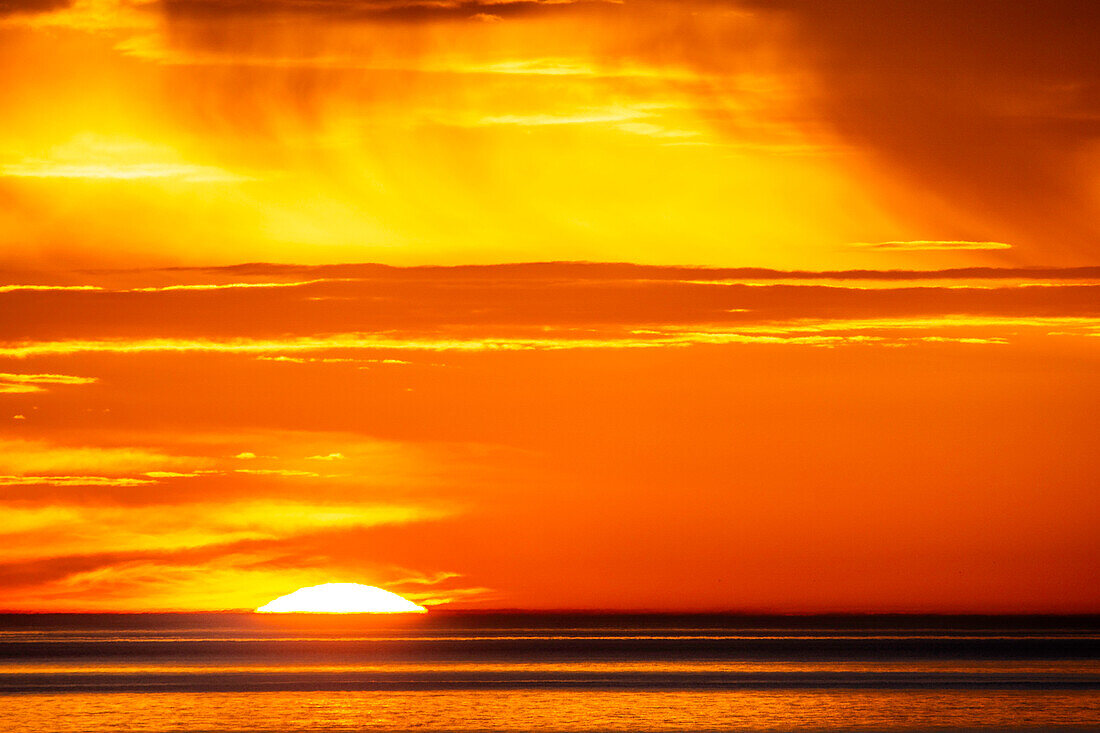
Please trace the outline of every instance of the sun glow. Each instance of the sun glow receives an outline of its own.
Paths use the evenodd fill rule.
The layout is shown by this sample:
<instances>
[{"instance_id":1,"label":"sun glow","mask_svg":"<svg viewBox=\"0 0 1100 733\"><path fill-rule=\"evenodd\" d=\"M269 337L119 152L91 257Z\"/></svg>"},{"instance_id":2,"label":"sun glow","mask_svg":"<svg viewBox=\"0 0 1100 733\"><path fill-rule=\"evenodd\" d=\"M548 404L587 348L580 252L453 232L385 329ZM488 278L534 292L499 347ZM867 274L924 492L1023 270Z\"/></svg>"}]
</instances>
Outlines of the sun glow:
<instances>
[{"instance_id":1,"label":"sun glow","mask_svg":"<svg viewBox=\"0 0 1100 733\"><path fill-rule=\"evenodd\" d=\"M426 613L426 609L391 592L375 587L352 583L330 583L302 588L256 609L256 613Z\"/></svg>"}]
</instances>

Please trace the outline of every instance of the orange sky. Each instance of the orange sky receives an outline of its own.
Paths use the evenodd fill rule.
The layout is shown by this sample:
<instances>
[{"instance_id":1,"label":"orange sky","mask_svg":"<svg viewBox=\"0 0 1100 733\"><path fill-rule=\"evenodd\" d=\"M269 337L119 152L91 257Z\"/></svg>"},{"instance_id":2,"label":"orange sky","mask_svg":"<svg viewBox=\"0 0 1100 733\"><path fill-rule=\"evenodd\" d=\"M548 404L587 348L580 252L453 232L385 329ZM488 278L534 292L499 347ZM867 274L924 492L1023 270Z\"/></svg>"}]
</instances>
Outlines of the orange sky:
<instances>
[{"instance_id":1,"label":"orange sky","mask_svg":"<svg viewBox=\"0 0 1100 733\"><path fill-rule=\"evenodd\" d=\"M785 611L1100 612L1096 424L1100 395L1100 67L1090 3L692 0L452 0L0 0L0 557L2 610L250 609L304 585L351 581L381 586L426 604L474 607Z\"/></svg>"}]
</instances>

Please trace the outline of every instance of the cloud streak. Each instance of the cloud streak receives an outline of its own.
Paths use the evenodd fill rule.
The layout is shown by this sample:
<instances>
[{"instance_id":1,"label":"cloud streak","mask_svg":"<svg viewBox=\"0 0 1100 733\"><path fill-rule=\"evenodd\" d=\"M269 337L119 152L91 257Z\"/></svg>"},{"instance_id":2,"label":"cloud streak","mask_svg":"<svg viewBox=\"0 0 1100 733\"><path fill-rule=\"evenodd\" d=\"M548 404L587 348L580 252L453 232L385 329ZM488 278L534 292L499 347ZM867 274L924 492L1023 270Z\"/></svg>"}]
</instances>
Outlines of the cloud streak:
<instances>
[{"instance_id":1,"label":"cloud streak","mask_svg":"<svg viewBox=\"0 0 1100 733\"><path fill-rule=\"evenodd\" d=\"M72 554L94 546L99 552L168 551L257 540L272 540L311 532L426 521L446 516L441 510L415 506L354 504L322 504L297 501L275 501L254 500L211 504L198 503L123 507L54 504L50 508L7 506L4 513L12 523L0 531L7 548L6 557L13 559L40 557L48 546L47 556Z\"/></svg>"},{"instance_id":2,"label":"cloud streak","mask_svg":"<svg viewBox=\"0 0 1100 733\"><path fill-rule=\"evenodd\" d=\"M784 344L791 345L836 345L854 343L880 343L891 345L920 342L907 337L906 333L956 330L964 336L969 329L1031 329L1039 334L1094 335L1100 328L1100 317L994 317L945 315L941 317L819 320L801 319L780 323L718 327L707 330L680 327L610 330L595 338L583 331L560 331L552 336L410 336L406 338L357 333L279 340L236 339L229 341L166 339L110 340L75 340L29 343L0 347L0 357L23 359L55 355L193 353L263 356L282 353L367 351L430 352L489 352L502 351L666 348L707 344L714 345ZM870 337L849 332L874 330L884 334Z\"/></svg>"},{"instance_id":3,"label":"cloud streak","mask_svg":"<svg viewBox=\"0 0 1100 733\"><path fill-rule=\"evenodd\" d=\"M42 157L28 157L12 162L0 163L0 178L62 179L112 181L151 181L162 180L186 183L222 183L242 181L248 178L216 167L186 162L175 150L138 140L109 138L87 134L82 134L63 144L53 148Z\"/></svg>"},{"instance_id":4,"label":"cloud streak","mask_svg":"<svg viewBox=\"0 0 1100 733\"><path fill-rule=\"evenodd\" d=\"M43 392L47 391L47 385L77 385L92 384L98 380L94 377L84 377L60 374L38 374L0 373L0 394L22 394Z\"/></svg>"},{"instance_id":5,"label":"cloud streak","mask_svg":"<svg viewBox=\"0 0 1100 733\"><path fill-rule=\"evenodd\" d=\"M914 240L910 241L892 241L873 243L853 243L853 247L864 248L873 250L894 251L987 251L1006 250L1011 249L1012 245L1000 242L952 240Z\"/></svg>"},{"instance_id":6,"label":"cloud streak","mask_svg":"<svg viewBox=\"0 0 1100 733\"><path fill-rule=\"evenodd\" d=\"M321 17L331 21L381 20L411 22L419 22L451 19L484 21L486 16L501 19L513 16L550 12L576 6L601 6L622 4L613 0L448 0L441 2L434 0L263 0L245 4L223 0L161 0L167 14L176 17L206 17L229 16L297 15Z\"/></svg>"},{"instance_id":7,"label":"cloud streak","mask_svg":"<svg viewBox=\"0 0 1100 733\"><path fill-rule=\"evenodd\" d=\"M153 480L124 477L51 475L47 476L8 476L0 475L0 486L40 486L63 487L130 487L146 485L157 483Z\"/></svg>"},{"instance_id":8,"label":"cloud streak","mask_svg":"<svg viewBox=\"0 0 1100 733\"><path fill-rule=\"evenodd\" d=\"M7 15L28 14L48 12L67 7L71 4L69 0L2 0L0 3L0 17Z\"/></svg>"},{"instance_id":9,"label":"cloud streak","mask_svg":"<svg viewBox=\"0 0 1100 733\"><path fill-rule=\"evenodd\" d=\"M697 344L777 344L912 343L913 334L957 338L1012 337L1012 330L1090 334L1100 318L1100 274L1095 268L913 271L793 272L560 263L473 268L381 268L364 265L329 268L233 268L223 271L172 271L170 277L209 278L205 283L182 282L99 290L11 291L0 295L14 319L0 327L0 357L21 360L93 354L226 354L293 363L319 363L339 367L408 362L399 352L472 352L676 347ZM867 339L865 323L877 323L874 339Z\"/></svg>"}]
</instances>

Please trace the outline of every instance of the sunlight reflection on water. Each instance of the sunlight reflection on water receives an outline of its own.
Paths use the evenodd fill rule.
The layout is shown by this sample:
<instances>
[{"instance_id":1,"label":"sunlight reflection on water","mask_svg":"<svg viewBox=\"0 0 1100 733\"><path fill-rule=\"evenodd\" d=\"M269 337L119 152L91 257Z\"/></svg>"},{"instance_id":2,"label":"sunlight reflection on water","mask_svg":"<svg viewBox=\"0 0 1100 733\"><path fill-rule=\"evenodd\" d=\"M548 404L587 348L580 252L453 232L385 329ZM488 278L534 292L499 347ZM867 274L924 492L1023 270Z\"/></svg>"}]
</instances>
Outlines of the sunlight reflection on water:
<instances>
[{"instance_id":1,"label":"sunlight reflection on water","mask_svg":"<svg viewBox=\"0 0 1100 733\"><path fill-rule=\"evenodd\" d=\"M916 730L925 729L1090 727L1085 721L1100 721L1100 695L1094 692L936 691L763 691L703 692L523 691L201 693L24 695L4 697L0 710L0 729L13 733L97 733L101 731L367 731L428 730L546 731L643 730L670 731L707 730Z\"/></svg>"}]
</instances>

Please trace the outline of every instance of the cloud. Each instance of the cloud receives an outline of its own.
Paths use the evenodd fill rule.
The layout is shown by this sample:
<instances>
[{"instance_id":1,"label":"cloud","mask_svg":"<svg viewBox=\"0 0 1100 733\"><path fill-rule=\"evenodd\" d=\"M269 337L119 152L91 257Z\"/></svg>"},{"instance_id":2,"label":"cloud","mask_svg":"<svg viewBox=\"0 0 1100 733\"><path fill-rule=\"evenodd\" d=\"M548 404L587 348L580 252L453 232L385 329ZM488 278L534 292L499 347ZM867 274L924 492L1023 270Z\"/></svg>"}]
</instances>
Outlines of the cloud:
<instances>
[{"instance_id":1,"label":"cloud","mask_svg":"<svg viewBox=\"0 0 1100 733\"><path fill-rule=\"evenodd\" d=\"M842 343L844 324L875 320L929 331L964 324L1089 332L1100 315L1100 268L1049 269L973 268L932 271L779 271L759 269L646 267L612 264L548 263L458 268L387 268L368 265L310 269L253 266L220 271L172 271L174 277L230 278L234 284L250 284L253 277L277 284L289 275L296 287L200 288L155 285L90 291L20 291L0 294L13 318L0 325L0 358L24 359L95 354L138 355L236 355L305 367L324 366L335 370L410 361L403 352L472 352L672 347L714 342L715 336L699 336L706 329L721 330L727 343L775 343L790 323L833 322L833 342ZM809 343L800 337L782 341L791 345ZM303 273L323 276L297 280Z\"/></svg>"},{"instance_id":2,"label":"cloud","mask_svg":"<svg viewBox=\"0 0 1100 733\"><path fill-rule=\"evenodd\" d=\"M206 503L215 499L229 501L262 495L273 500L288 500L308 495L311 501L342 505L357 502L377 504L401 497L414 502L449 483L437 470L440 462L468 452L460 447L422 446L404 441L387 441L338 432L268 431L206 435L194 432L137 435L100 429L78 434L105 445L79 447L41 440L0 439L0 500L33 504L42 503L131 506ZM228 447L243 444L255 445L258 451L245 464ZM108 444L137 439L145 441L145 446L112 447ZM338 472L313 470L322 466L339 468Z\"/></svg>"},{"instance_id":3,"label":"cloud","mask_svg":"<svg viewBox=\"0 0 1100 733\"><path fill-rule=\"evenodd\" d=\"M428 521L446 516L448 512L439 508L393 504L327 504L304 501L277 501L258 499L245 501L132 506L68 505L56 503L48 507L23 506L8 503L4 508L6 523L0 532L9 560L76 554L94 547L96 552L169 551L258 540L272 540L314 532Z\"/></svg>"},{"instance_id":4,"label":"cloud","mask_svg":"<svg viewBox=\"0 0 1100 733\"><path fill-rule=\"evenodd\" d=\"M7 15L22 14L28 14L48 12L68 7L71 3L71 0L0 0L0 17Z\"/></svg>"},{"instance_id":5,"label":"cloud","mask_svg":"<svg viewBox=\"0 0 1100 733\"><path fill-rule=\"evenodd\" d=\"M565 125L580 125L613 122L623 122L650 117L653 113L647 108L612 108L584 110L565 114L506 115L483 117L476 122L481 125L511 125L523 127L535 127Z\"/></svg>"},{"instance_id":6,"label":"cloud","mask_svg":"<svg viewBox=\"0 0 1100 733\"><path fill-rule=\"evenodd\" d=\"M907 232L934 232L945 241L1011 243L1021 262L1091 262L1099 218L1088 180L1099 109L1091 90L1099 72L1078 21L1087 5L1060 0L1023 12L1020 3L912 4L858 0L835 13L824 3L688 2L568 3L171 0L142 6L147 26L138 34L121 34L111 53L127 54L110 88L136 78L172 76L171 94L148 100L149 109L207 109L210 115L171 115L170 140L140 140L158 149L113 160L23 147L27 139L41 140L31 124L11 134L16 153L0 161L13 186L31 190L29 209L54 213L58 198L39 196L40 181L160 182L192 186L246 183L211 208L220 210L159 249L165 261L200 258L191 243L233 237L251 252L314 256L313 245L340 245L340 259L365 246L395 247L381 256L460 261L459 249L494 261L515 255L532 230L546 256L611 258L642 251L667 260L671 241L685 261L794 264L807 252L826 264L840 242L901 242ZM32 241L33 252L83 250L88 233L60 218L27 212L11 241ZM96 229L96 242L127 240L128 251L155 258L142 243L157 235L161 217L127 236L91 215L100 201L88 200L73 218ZM637 109L646 104L670 104L668 118L600 122L623 137L612 144L581 122L604 106ZM565 171L584 170L595 190L619 192L596 207ZM134 106L121 97L105 118L124 128ZM218 68L133 70L136 59ZM935 247L946 255L1007 254L1003 250ZM156 199L183 219L196 202ZM479 148L478 167L446 151ZM503 201L491 217L480 216L477 200ZM470 21L478 12L511 18L502 24ZM864 248L869 258L916 247ZM720 200L736 209L731 216L710 216ZM561 151L575 151L576 159L557 169ZM387 156L403 150L399 176ZM379 30L371 21L407 19ZM256 160L270 162L271 172L255 171Z\"/></svg>"},{"instance_id":7,"label":"cloud","mask_svg":"<svg viewBox=\"0 0 1100 733\"><path fill-rule=\"evenodd\" d=\"M385 587L432 606L486 593L486 589L464 585L459 574L445 571L420 572L372 563L342 563L336 567L328 560L295 552L292 543L280 548L244 543L229 551L207 548L186 549L170 553L131 552L49 558L45 560L24 560L0 564L0 585L21 591L5 598L3 610L37 610L33 598L60 610L199 610L252 609L292 590L336 578ZM428 586L411 584L417 577L425 579Z\"/></svg>"},{"instance_id":8,"label":"cloud","mask_svg":"<svg viewBox=\"0 0 1100 733\"><path fill-rule=\"evenodd\" d=\"M334 282L338 280L326 279L311 280L291 282L241 283L195 284L156 286L140 287L121 290L115 292L158 292L219 290L232 289L301 287L326 282ZM63 288L70 290L84 290L97 288Z\"/></svg>"},{"instance_id":9,"label":"cloud","mask_svg":"<svg viewBox=\"0 0 1100 733\"><path fill-rule=\"evenodd\" d=\"M1095 7L1087 0L1053 0L1049 2L1007 2L979 0L962 4L943 0L915 4L894 0L852 0L839 12L828 2L762 2L747 0L732 4L790 28L786 57L818 79L812 98L816 113L853 149L865 151L882 163L879 176L920 206L934 206L969 229L997 233L996 238L1047 258L1096 257L1097 200L1080 186L1079 168L1098 132L1100 101L1094 90L1100 71L1092 24L1082 22Z\"/></svg>"},{"instance_id":10,"label":"cloud","mask_svg":"<svg viewBox=\"0 0 1100 733\"><path fill-rule=\"evenodd\" d=\"M128 487L146 485L156 483L152 480L123 477L97 476L74 476L60 475L38 476L10 476L0 475L0 486L44 486L67 487Z\"/></svg>"},{"instance_id":11,"label":"cloud","mask_svg":"<svg viewBox=\"0 0 1100 733\"><path fill-rule=\"evenodd\" d=\"M156 145L139 140L106 137L85 133L51 149L42 157L29 156L13 162L0 163L0 177L113 181L170 180L186 183L222 183L248 180L249 176L241 176L216 167L197 164L183 160L177 152L163 145Z\"/></svg>"},{"instance_id":12,"label":"cloud","mask_svg":"<svg viewBox=\"0 0 1100 733\"><path fill-rule=\"evenodd\" d=\"M478 603L652 604L650 573L694 603L720 604L727 595L710 580L746 556L756 570L743 576L755 599L785 597L787 579L842 564L853 544L877 548L867 564L887 578L933 535L940 543L919 577L935 589L944 556L977 543L997 549L997 562L1033 552L1067 578L1094 532L1080 508L1095 481L1082 408L1093 396L1095 337L1100 328L1097 270L784 271L640 266L618 263L539 263L455 268L245 266L222 269L55 273L57 283L81 276L101 291L16 291L0 296L4 347L49 345L3 373L96 374L95 389L57 389L28 422L8 429L45 437L0 445L0 461L23 455L0 492L1 510L17 510L20 530L3 538L12 560L0 570L0 586L27 609L248 607L308 584L336 580L393 582L446 570L466 577L400 587ZM321 280L301 287L133 291L146 286ZM359 371L358 357L388 357L447 365ZM584 586L559 581L548 569L585 567ZM1054 470L1059 502L1031 501ZM706 579L686 578L669 556L706 568ZM65 485L66 477L102 477L105 485ZM645 567L646 582L607 582ZM255 355L283 355L317 361L255 361ZM371 576L372 566L414 569ZM729 517L741 517L740 532L729 535ZM1004 496L1002 515L987 511ZM374 514L388 506L408 515Z\"/></svg>"},{"instance_id":13,"label":"cloud","mask_svg":"<svg viewBox=\"0 0 1100 733\"><path fill-rule=\"evenodd\" d=\"M173 278L173 285L194 285L213 289L214 285L254 284L267 285L279 283L302 287L326 283L359 283L348 287L363 287L363 283L406 282L418 283L439 282L472 283L481 282L579 281L584 282L617 280L744 281L765 280L848 280L865 279L900 282L918 280L1025 280L1046 281L1100 280L1100 266L1056 267L1051 266L1017 267L976 266L933 269L808 269L786 270L758 267L718 267L651 265L626 262L539 261L496 264L473 264L442 266L397 266L373 263L325 265L305 265L259 262L218 267L183 267L81 272L77 274L88 284L76 286L33 285L1 286L31 289L136 291L144 287L115 287L114 280L122 279L146 282ZM171 285L146 286L155 290Z\"/></svg>"},{"instance_id":14,"label":"cloud","mask_svg":"<svg viewBox=\"0 0 1100 733\"><path fill-rule=\"evenodd\" d=\"M31 478L43 474L70 474L81 471L81 476L56 476L48 477L54 479L91 480L96 478L91 472L98 474L133 474L148 471L203 466L207 461L199 457L173 455L145 448L128 446L120 447L85 445L72 446L42 441L5 439L0 436L0 472ZM50 479L40 477L44 483Z\"/></svg>"},{"instance_id":15,"label":"cloud","mask_svg":"<svg viewBox=\"0 0 1100 733\"><path fill-rule=\"evenodd\" d=\"M52 3L47 0L41 2L14 0L11 4L17 6L37 6L32 8L5 14L3 10L4 1L0 0L0 26L52 31L59 29L92 33L151 30L157 26L155 15L151 12L156 6L156 0L58 0Z\"/></svg>"},{"instance_id":16,"label":"cloud","mask_svg":"<svg viewBox=\"0 0 1100 733\"><path fill-rule=\"evenodd\" d=\"M321 17L331 21L377 20L415 22L438 20L483 20L557 11L573 6L590 7L613 6L620 3L615 0L449 0L442 2L435 0L260 0L256 2L240 3L229 0L161 0L170 17L199 17L274 15L299 15Z\"/></svg>"},{"instance_id":17,"label":"cloud","mask_svg":"<svg viewBox=\"0 0 1100 733\"><path fill-rule=\"evenodd\" d=\"M982 251L1011 249L1012 245L1001 242L977 241L943 240L913 240L911 241L892 241L873 243L854 243L850 246L869 249L888 251L964 251L975 250Z\"/></svg>"},{"instance_id":18,"label":"cloud","mask_svg":"<svg viewBox=\"0 0 1100 733\"><path fill-rule=\"evenodd\" d=\"M74 286L52 285L4 285L0 287L0 293L23 291L65 291L70 290L77 291L100 290L98 286Z\"/></svg>"},{"instance_id":19,"label":"cloud","mask_svg":"<svg viewBox=\"0 0 1100 733\"><path fill-rule=\"evenodd\" d=\"M875 343L892 344L898 340L882 335L870 336L845 332L869 330L901 332L974 329L1029 330L1039 334L1091 336L1100 328L1100 316L1038 316L1026 317L941 314L907 318L840 318L822 319L802 318L753 324L747 323L703 330L697 327L668 324L641 329L621 328L600 330L595 336L590 329L564 329L550 335L542 328L528 335L432 336L393 337L368 334L337 334L326 337L261 340L236 339L231 341L157 339L125 341L94 341L82 340L30 343L0 348L0 357L25 358L60 355L186 353L247 355L320 351L378 351L460 353L485 352L676 348L697 345L785 344L794 346ZM317 476L314 472L285 469L234 469L239 473L290 476ZM901 337L901 342L913 343L912 339Z\"/></svg>"},{"instance_id":20,"label":"cloud","mask_svg":"<svg viewBox=\"0 0 1100 733\"><path fill-rule=\"evenodd\" d=\"M192 478L202 476L207 476L221 473L220 471L214 470L201 470L197 471L184 472L170 471L149 471L142 474L155 479L170 478Z\"/></svg>"},{"instance_id":21,"label":"cloud","mask_svg":"<svg viewBox=\"0 0 1100 733\"><path fill-rule=\"evenodd\" d=\"M355 434L266 431L207 435L175 431L166 434L144 433L143 439L205 456L188 460L214 468L138 471L152 459L168 455L146 448L81 450L41 441L0 442L0 459L27 468L96 464L116 470L121 475L0 475L0 512L6 518L0 532L6 559L0 566L0 586L8 590L5 608L134 608L251 608L300 586L345 577L351 582L408 585L419 597L436 604L480 592L457 581L457 573L441 571L421 572L365 560L363 552L346 550L383 527L397 529L450 519L465 511L458 501L437 497L451 479L439 474L439 461L465 451L374 440ZM226 445L256 445L258 454L251 461L264 467L240 473ZM312 457L339 461L344 474L328 477L293 467L317 462ZM95 430L98 440L120 440L123 435ZM282 460L270 454L293 452L302 457ZM318 454L319 446L340 449ZM227 585L211 581L223 577Z\"/></svg>"},{"instance_id":22,"label":"cloud","mask_svg":"<svg viewBox=\"0 0 1100 733\"><path fill-rule=\"evenodd\" d=\"M433 0L259 0L243 3L232 0L156 0L132 3L121 0L0 0L0 18L30 16L21 23L35 27L62 27L93 31L155 28L155 18L151 11L159 10L169 18L214 21L245 17L259 18L291 15L334 22L354 23L367 21L416 23L437 21L494 22L510 17L549 13L566 9L570 6L601 8L620 4L620 0Z\"/></svg>"},{"instance_id":23,"label":"cloud","mask_svg":"<svg viewBox=\"0 0 1100 733\"><path fill-rule=\"evenodd\" d=\"M17 393L34 393L47 391L45 385L78 385L95 383L98 378L56 374L34 374L0 373L0 394L6 393L10 394Z\"/></svg>"}]
</instances>

